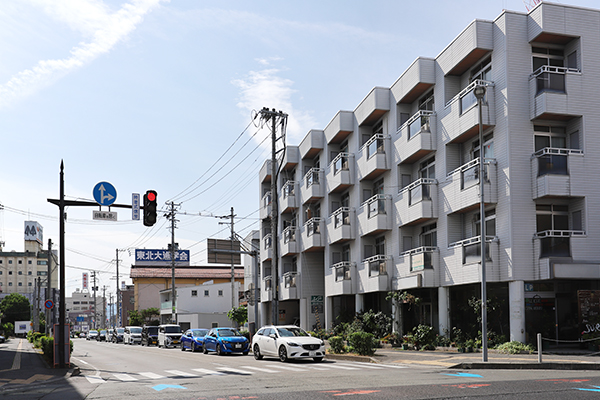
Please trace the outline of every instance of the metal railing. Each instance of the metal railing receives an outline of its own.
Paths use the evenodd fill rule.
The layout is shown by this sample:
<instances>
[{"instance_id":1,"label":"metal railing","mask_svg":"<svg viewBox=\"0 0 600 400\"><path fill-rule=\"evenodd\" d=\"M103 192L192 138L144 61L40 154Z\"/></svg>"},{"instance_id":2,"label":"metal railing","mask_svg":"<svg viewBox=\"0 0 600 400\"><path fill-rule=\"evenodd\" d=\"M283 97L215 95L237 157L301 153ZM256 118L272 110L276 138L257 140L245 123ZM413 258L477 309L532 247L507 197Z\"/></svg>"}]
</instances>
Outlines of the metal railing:
<instances>
[{"instance_id":1,"label":"metal railing","mask_svg":"<svg viewBox=\"0 0 600 400\"><path fill-rule=\"evenodd\" d=\"M390 198L390 196L385 194L378 194L365 201L361 206L367 206L368 218L374 217L373 216L382 214L386 214L386 200Z\"/></svg>"},{"instance_id":2,"label":"metal railing","mask_svg":"<svg viewBox=\"0 0 600 400\"><path fill-rule=\"evenodd\" d=\"M408 129L408 140L422 132L430 132L430 117L436 113L434 111L424 110L420 110L413 115L399 128L401 133L404 129Z\"/></svg>"},{"instance_id":3,"label":"metal railing","mask_svg":"<svg viewBox=\"0 0 600 400\"><path fill-rule=\"evenodd\" d=\"M270 249L272 246L272 234L270 233L266 235L265 235L263 239L264 245L264 249Z\"/></svg>"},{"instance_id":4,"label":"metal railing","mask_svg":"<svg viewBox=\"0 0 600 400\"><path fill-rule=\"evenodd\" d=\"M555 148L548 147L539 150L532 155L532 157L537 158L538 164L538 171L537 176L541 176L549 174L564 175L568 175L568 156L572 154L583 154L583 150L577 149Z\"/></svg>"},{"instance_id":5,"label":"metal railing","mask_svg":"<svg viewBox=\"0 0 600 400\"><path fill-rule=\"evenodd\" d=\"M351 156L354 156L352 154L345 152L341 152L333 159L330 165L333 169L333 174L335 175L339 173L340 171L345 170L349 170L349 160Z\"/></svg>"},{"instance_id":6,"label":"metal railing","mask_svg":"<svg viewBox=\"0 0 600 400\"><path fill-rule=\"evenodd\" d=\"M290 197L295 195L295 188L296 182L294 181L288 181L282 186L283 198L285 198Z\"/></svg>"},{"instance_id":7,"label":"metal railing","mask_svg":"<svg viewBox=\"0 0 600 400\"><path fill-rule=\"evenodd\" d=\"M283 276L284 283L284 287L287 288L296 287L297 281L298 272L294 271L286 272Z\"/></svg>"},{"instance_id":8,"label":"metal railing","mask_svg":"<svg viewBox=\"0 0 600 400\"><path fill-rule=\"evenodd\" d=\"M288 243L294 241L296 241L296 227L294 226L289 226L283 230L283 233L284 243Z\"/></svg>"},{"instance_id":9,"label":"metal railing","mask_svg":"<svg viewBox=\"0 0 600 400\"><path fill-rule=\"evenodd\" d=\"M308 238L309 237L315 234L320 234L320 224L322 220L321 218L315 217L309 220L305 223L305 227Z\"/></svg>"},{"instance_id":10,"label":"metal railing","mask_svg":"<svg viewBox=\"0 0 600 400\"><path fill-rule=\"evenodd\" d=\"M331 217L333 218L334 222L334 228L338 228L339 226L346 225L350 225L350 208L346 207L340 207L332 213Z\"/></svg>"},{"instance_id":11,"label":"metal railing","mask_svg":"<svg viewBox=\"0 0 600 400\"><path fill-rule=\"evenodd\" d=\"M363 264L367 264L370 277L382 275L387 275L387 261L391 259L391 256L381 255L377 255L370 257L363 260Z\"/></svg>"},{"instance_id":12,"label":"metal railing","mask_svg":"<svg viewBox=\"0 0 600 400\"><path fill-rule=\"evenodd\" d=\"M371 136L367 142L360 149L361 153L366 147L367 151L367 159L370 159L373 155L377 154L381 154L385 153L385 147L384 140L386 139L386 135L382 134L383 133L379 133Z\"/></svg>"},{"instance_id":13,"label":"metal railing","mask_svg":"<svg viewBox=\"0 0 600 400\"><path fill-rule=\"evenodd\" d=\"M446 108L456 101L461 100L461 104L464 97L469 96L469 98L465 100L465 104L471 101L475 96L473 92L476 86L480 86L493 87L495 86L494 82L482 80L475 80L462 90L458 94L448 101L445 105ZM460 114L467 110L461 106ZM486 98L484 101L487 99L487 90L486 93ZM475 97L475 103L478 102ZM473 105L471 104L469 107Z\"/></svg>"},{"instance_id":14,"label":"metal railing","mask_svg":"<svg viewBox=\"0 0 600 400\"><path fill-rule=\"evenodd\" d=\"M354 264L348 261L342 261L331 266L331 268L335 270L335 281L338 282L338 281L351 280L351 271L350 269L353 265Z\"/></svg>"},{"instance_id":15,"label":"metal railing","mask_svg":"<svg viewBox=\"0 0 600 400\"><path fill-rule=\"evenodd\" d=\"M314 184L319 184L320 182L320 174L323 170L320 168L311 168L305 175L303 180L305 181L306 185L307 189L308 188Z\"/></svg>"},{"instance_id":16,"label":"metal railing","mask_svg":"<svg viewBox=\"0 0 600 400\"><path fill-rule=\"evenodd\" d=\"M563 93L565 92L565 75L569 73L581 73L580 69L576 68L560 67L556 66L544 65L539 68L530 75L530 79L536 79L536 95L537 95L544 91L553 91Z\"/></svg>"},{"instance_id":17,"label":"metal railing","mask_svg":"<svg viewBox=\"0 0 600 400\"><path fill-rule=\"evenodd\" d=\"M414 181L408 185L402 188L397 191L401 194L407 192L409 196L408 203L409 206L417 203L424 200L431 200L431 187L429 187L438 183L436 179L428 178L421 178Z\"/></svg>"}]
</instances>

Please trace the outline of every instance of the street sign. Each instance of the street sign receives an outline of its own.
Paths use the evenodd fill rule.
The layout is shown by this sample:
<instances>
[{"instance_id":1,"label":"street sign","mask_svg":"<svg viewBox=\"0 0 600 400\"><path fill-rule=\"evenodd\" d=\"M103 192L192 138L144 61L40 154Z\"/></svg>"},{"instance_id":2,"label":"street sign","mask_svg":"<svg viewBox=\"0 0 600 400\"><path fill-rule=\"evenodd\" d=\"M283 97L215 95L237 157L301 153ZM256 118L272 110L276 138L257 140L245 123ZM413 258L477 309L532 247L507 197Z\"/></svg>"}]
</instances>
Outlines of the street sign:
<instances>
[{"instance_id":1,"label":"street sign","mask_svg":"<svg viewBox=\"0 0 600 400\"><path fill-rule=\"evenodd\" d=\"M100 182L96 184L93 190L93 196L97 203L103 206L109 206L116 201L117 193L115 187L111 184L107 182Z\"/></svg>"},{"instance_id":2,"label":"street sign","mask_svg":"<svg viewBox=\"0 0 600 400\"><path fill-rule=\"evenodd\" d=\"M132 196L132 220L140 220L140 194L138 193L133 193Z\"/></svg>"},{"instance_id":3,"label":"street sign","mask_svg":"<svg viewBox=\"0 0 600 400\"><path fill-rule=\"evenodd\" d=\"M45 304L45 308L48 309L52 309L54 305L53 301L51 300L46 300Z\"/></svg>"},{"instance_id":4,"label":"street sign","mask_svg":"<svg viewBox=\"0 0 600 400\"><path fill-rule=\"evenodd\" d=\"M98 211L96 210L94 211L93 212L93 219L96 220L100 220L117 221L117 212L102 211Z\"/></svg>"}]
</instances>

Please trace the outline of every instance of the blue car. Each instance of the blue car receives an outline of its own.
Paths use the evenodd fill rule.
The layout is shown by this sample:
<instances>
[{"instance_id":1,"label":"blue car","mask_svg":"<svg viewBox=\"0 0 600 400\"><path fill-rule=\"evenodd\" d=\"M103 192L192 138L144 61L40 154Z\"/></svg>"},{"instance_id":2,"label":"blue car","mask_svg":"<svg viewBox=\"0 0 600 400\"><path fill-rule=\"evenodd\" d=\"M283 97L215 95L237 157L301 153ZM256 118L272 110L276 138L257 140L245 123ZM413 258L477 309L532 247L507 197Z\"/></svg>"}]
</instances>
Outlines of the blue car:
<instances>
[{"instance_id":1,"label":"blue car","mask_svg":"<svg viewBox=\"0 0 600 400\"><path fill-rule=\"evenodd\" d=\"M209 331L208 329L188 329L181 337L181 350L184 351L189 348L193 352L194 352L203 348L204 342L204 338Z\"/></svg>"},{"instance_id":2,"label":"blue car","mask_svg":"<svg viewBox=\"0 0 600 400\"><path fill-rule=\"evenodd\" d=\"M219 355L234 353L240 353L247 355L249 351L249 340L241 334L236 328L212 328L207 334L204 339L203 353L206 354L210 351L214 351Z\"/></svg>"}]
</instances>

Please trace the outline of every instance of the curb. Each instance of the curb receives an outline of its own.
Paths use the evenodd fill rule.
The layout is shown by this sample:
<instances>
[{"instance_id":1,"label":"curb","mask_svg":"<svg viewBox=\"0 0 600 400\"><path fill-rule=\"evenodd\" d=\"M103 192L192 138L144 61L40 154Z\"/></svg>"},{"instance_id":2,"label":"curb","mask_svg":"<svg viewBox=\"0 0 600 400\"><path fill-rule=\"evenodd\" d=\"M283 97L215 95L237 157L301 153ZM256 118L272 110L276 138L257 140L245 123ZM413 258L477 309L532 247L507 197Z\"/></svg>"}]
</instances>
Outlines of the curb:
<instances>
[{"instance_id":1,"label":"curb","mask_svg":"<svg viewBox=\"0 0 600 400\"><path fill-rule=\"evenodd\" d=\"M380 362L373 357L367 356L354 355L336 354L326 354L325 357L326 360L335 360L356 361L372 363L378 363Z\"/></svg>"},{"instance_id":2,"label":"curb","mask_svg":"<svg viewBox=\"0 0 600 400\"><path fill-rule=\"evenodd\" d=\"M522 370L526 369L535 370L600 370L600 364L596 363L520 363L482 363L460 363L448 368L451 369L509 369Z\"/></svg>"}]
</instances>

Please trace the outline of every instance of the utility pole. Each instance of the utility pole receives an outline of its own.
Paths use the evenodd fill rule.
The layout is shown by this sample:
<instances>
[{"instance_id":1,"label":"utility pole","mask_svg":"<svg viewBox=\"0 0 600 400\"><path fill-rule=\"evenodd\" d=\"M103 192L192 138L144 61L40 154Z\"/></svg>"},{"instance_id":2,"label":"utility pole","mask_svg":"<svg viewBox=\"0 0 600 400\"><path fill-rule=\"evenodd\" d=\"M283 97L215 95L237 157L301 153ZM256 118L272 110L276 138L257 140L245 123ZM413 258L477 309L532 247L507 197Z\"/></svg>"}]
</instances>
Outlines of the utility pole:
<instances>
[{"instance_id":1,"label":"utility pole","mask_svg":"<svg viewBox=\"0 0 600 400\"><path fill-rule=\"evenodd\" d=\"M120 299L119 278L119 249L116 249L116 309L115 322L116 326L120 327L121 325L121 318L120 320L121 315L120 306Z\"/></svg>"},{"instance_id":2,"label":"utility pole","mask_svg":"<svg viewBox=\"0 0 600 400\"><path fill-rule=\"evenodd\" d=\"M234 256L234 252L233 254L234 246L235 235L234 228L234 218L235 216L233 207L231 207L230 220L231 236L231 240L230 244L231 244L230 250L232 251L231 256L231 282L232 310L235 306L235 295L236 297L235 288L235 277Z\"/></svg>"},{"instance_id":3,"label":"utility pole","mask_svg":"<svg viewBox=\"0 0 600 400\"><path fill-rule=\"evenodd\" d=\"M34 294L33 315L34 332L39 332L39 292L40 279L38 276L38 278L34 280Z\"/></svg>"},{"instance_id":4,"label":"utility pole","mask_svg":"<svg viewBox=\"0 0 600 400\"><path fill-rule=\"evenodd\" d=\"M94 329L97 329L97 313L96 294L96 271L92 271L93 281L93 293L94 311L93 313L94 317L94 321L93 325L92 325Z\"/></svg>"},{"instance_id":5,"label":"utility pole","mask_svg":"<svg viewBox=\"0 0 600 400\"><path fill-rule=\"evenodd\" d=\"M113 304L112 293L109 293L109 316L108 314L109 327L115 328L114 327L113 316L112 307L113 309Z\"/></svg>"},{"instance_id":6,"label":"utility pole","mask_svg":"<svg viewBox=\"0 0 600 400\"><path fill-rule=\"evenodd\" d=\"M106 286L103 286L103 294L102 301L103 305L102 314L102 323L101 325L102 329L106 329L106 317L105 313L106 307L106 298L105 294L106 290Z\"/></svg>"},{"instance_id":7,"label":"utility pole","mask_svg":"<svg viewBox=\"0 0 600 400\"><path fill-rule=\"evenodd\" d=\"M48 248L47 271L47 281L45 297L45 301L51 300L51 296L52 286L51 282L52 272L52 243L51 239L48 239ZM53 312L53 308L51 309L46 309L46 320L45 333L47 337L50 331L50 327L53 322L52 314Z\"/></svg>"},{"instance_id":8,"label":"utility pole","mask_svg":"<svg viewBox=\"0 0 600 400\"><path fill-rule=\"evenodd\" d=\"M172 323L177 325L176 302L175 273L175 260L177 248L175 241L175 234L176 222L178 222L175 217L176 213L176 208L181 204L176 204L173 202L169 202L171 203L167 203L170 207L170 211L164 216L171 220L171 243L170 250L171 260L172 280L171 284L172 290L171 300L172 308Z\"/></svg>"},{"instance_id":9,"label":"utility pole","mask_svg":"<svg viewBox=\"0 0 600 400\"><path fill-rule=\"evenodd\" d=\"M271 110L265 107L260 112L262 120L271 120L272 155L271 160L271 196L272 200L271 221L272 249L273 253L272 264L272 289L273 293L272 308L272 324L276 325L278 322L278 317L279 313L278 308L279 284L278 259L278 201L277 182L278 176L277 153L277 125L281 124L282 133L281 138L283 142L283 149L285 152L285 128L287 121L287 115L281 111Z\"/></svg>"}]
</instances>

